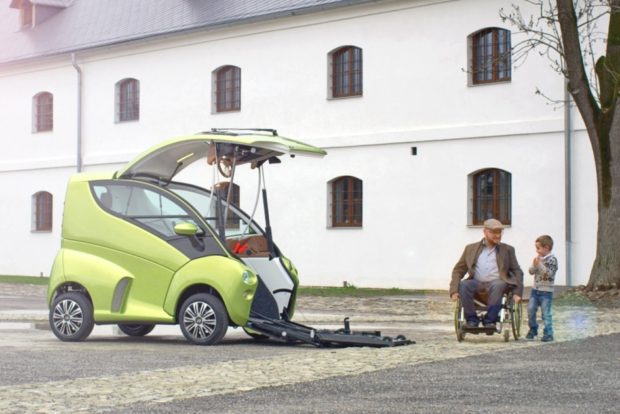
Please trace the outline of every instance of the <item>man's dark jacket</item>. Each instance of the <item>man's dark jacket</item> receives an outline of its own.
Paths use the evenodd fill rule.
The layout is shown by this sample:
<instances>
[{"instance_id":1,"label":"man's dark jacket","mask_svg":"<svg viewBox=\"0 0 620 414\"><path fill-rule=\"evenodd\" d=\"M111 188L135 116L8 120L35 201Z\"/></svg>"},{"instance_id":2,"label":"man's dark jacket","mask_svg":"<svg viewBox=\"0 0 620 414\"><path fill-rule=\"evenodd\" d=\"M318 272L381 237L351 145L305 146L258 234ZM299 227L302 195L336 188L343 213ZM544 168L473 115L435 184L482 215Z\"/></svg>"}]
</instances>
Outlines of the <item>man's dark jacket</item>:
<instances>
[{"instance_id":1,"label":"man's dark jacket","mask_svg":"<svg viewBox=\"0 0 620 414\"><path fill-rule=\"evenodd\" d=\"M497 246L496 256L499 274L500 278L507 283L515 286L514 294L522 297L523 289L523 272L520 267L516 258L514 247L500 242ZM484 242L479 242L470 244L466 246L461 257L453 269L450 285L450 296L454 293L458 293L459 281L468 273L468 279L474 279L474 266L484 247Z\"/></svg>"}]
</instances>

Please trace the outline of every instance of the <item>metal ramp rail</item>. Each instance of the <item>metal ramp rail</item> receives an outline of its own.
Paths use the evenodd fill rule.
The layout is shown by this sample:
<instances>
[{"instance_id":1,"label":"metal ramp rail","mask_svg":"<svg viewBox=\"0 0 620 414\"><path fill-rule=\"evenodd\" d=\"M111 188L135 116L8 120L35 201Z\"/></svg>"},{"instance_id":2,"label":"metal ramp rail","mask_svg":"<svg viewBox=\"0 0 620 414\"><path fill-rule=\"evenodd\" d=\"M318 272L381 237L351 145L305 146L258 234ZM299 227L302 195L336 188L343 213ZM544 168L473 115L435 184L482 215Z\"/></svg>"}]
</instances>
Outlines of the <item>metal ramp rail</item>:
<instances>
[{"instance_id":1,"label":"metal ramp rail","mask_svg":"<svg viewBox=\"0 0 620 414\"><path fill-rule=\"evenodd\" d=\"M348 317L344 318L344 327L338 330L318 329L282 319L274 319L252 314L245 327L273 339L293 343L304 343L319 347L351 347L349 346L389 347L415 344L415 341L407 339L403 336L399 335L394 338L387 336L382 336L380 331L363 332L357 332L351 331Z\"/></svg>"}]
</instances>

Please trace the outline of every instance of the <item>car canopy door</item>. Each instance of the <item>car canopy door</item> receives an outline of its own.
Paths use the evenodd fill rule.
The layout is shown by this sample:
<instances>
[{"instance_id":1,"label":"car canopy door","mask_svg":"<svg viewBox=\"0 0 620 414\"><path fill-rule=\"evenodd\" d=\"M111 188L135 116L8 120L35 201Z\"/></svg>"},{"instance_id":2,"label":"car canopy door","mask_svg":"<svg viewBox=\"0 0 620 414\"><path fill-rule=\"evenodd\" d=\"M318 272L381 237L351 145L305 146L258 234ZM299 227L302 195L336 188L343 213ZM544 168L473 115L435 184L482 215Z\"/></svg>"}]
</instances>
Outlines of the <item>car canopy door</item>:
<instances>
[{"instance_id":1,"label":"car canopy door","mask_svg":"<svg viewBox=\"0 0 620 414\"><path fill-rule=\"evenodd\" d=\"M233 162L233 157L236 165L249 164L253 167L259 166L264 162L283 155L288 155L292 156L301 155L322 157L327 154L324 150L298 141L278 136L274 130L243 130L239 131L225 130L213 130L213 131L175 138L155 146L138 156L115 174L115 178L138 178L154 179L164 183L169 182L181 171L196 161L205 158L211 163L221 160L225 162Z\"/></svg>"}]
</instances>

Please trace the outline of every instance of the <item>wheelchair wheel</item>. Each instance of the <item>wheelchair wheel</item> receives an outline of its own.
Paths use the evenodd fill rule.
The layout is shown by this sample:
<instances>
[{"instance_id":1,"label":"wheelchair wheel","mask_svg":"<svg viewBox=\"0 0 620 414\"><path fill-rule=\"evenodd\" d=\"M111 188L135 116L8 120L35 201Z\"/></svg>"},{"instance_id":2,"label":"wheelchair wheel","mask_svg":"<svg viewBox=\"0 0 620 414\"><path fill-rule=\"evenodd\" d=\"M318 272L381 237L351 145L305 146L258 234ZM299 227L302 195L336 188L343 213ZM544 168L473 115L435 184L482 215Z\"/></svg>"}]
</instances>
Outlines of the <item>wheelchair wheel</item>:
<instances>
[{"instance_id":1,"label":"wheelchair wheel","mask_svg":"<svg viewBox=\"0 0 620 414\"><path fill-rule=\"evenodd\" d=\"M512 329L514 340L518 340L521 335L522 311L522 303L521 301L518 303L513 303L511 313L512 313L511 317Z\"/></svg>"},{"instance_id":2,"label":"wheelchair wheel","mask_svg":"<svg viewBox=\"0 0 620 414\"><path fill-rule=\"evenodd\" d=\"M462 318L462 305L460 297L455 303L454 310L454 320L455 332L458 342L462 342L465 337L465 333L463 327L464 321Z\"/></svg>"}]
</instances>

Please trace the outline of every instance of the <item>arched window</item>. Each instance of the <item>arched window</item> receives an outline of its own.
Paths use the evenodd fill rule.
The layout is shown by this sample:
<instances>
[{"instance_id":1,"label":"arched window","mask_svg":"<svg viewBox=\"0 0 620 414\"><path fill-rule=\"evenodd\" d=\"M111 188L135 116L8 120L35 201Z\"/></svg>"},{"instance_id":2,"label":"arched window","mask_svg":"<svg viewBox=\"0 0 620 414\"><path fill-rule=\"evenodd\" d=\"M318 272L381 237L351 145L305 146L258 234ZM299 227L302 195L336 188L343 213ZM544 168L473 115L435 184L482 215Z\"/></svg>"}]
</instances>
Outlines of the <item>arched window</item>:
<instances>
[{"instance_id":1,"label":"arched window","mask_svg":"<svg viewBox=\"0 0 620 414\"><path fill-rule=\"evenodd\" d=\"M362 211L363 209L363 187L362 180L351 176L343 176L335 179L329 182L329 189L331 193L330 202L331 200L331 227L362 227L363 217Z\"/></svg>"},{"instance_id":2,"label":"arched window","mask_svg":"<svg viewBox=\"0 0 620 414\"><path fill-rule=\"evenodd\" d=\"M45 191L36 192L32 197L32 231L52 231L53 201L53 195Z\"/></svg>"},{"instance_id":3,"label":"arched window","mask_svg":"<svg viewBox=\"0 0 620 414\"><path fill-rule=\"evenodd\" d=\"M490 218L494 218L499 220L504 224L511 224L511 173L500 169L483 169L470 175L472 212L471 224L476 225L482 225L484 221Z\"/></svg>"},{"instance_id":4,"label":"arched window","mask_svg":"<svg viewBox=\"0 0 620 414\"><path fill-rule=\"evenodd\" d=\"M361 96L363 93L363 66L362 49L354 46L344 46L334 50L329 54L330 74L331 78L330 93L330 97L334 98L354 96Z\"/></svg>"},{"instance_id":5,"label":"arched window","mask_svg":"<svg viewBox=\"0 0 620 414\"><path fill-rule=\"evenodd\" d=\"M511 81L511 32L507 30L498 28L485 28L469 36L469 40L471 52L471 83L476 84Z\"/></svg>"},{"instance_id":6,"label":"arched window","mask_svg":"<svg viewBox=\"0 0 620 414\"><path fill-rule=\"evenodd\" d=\"M116 101L115 108L115 118L116 122L122 122L139 120L140 114L140 101L139 80L131 78L127 78L121 80L116 83L115 88Z\"/></svg>"},{"instance_id":7,"label":"arched window","mask_svg":"<svg viewBox=\"0 0 620 414\"><path fill-rule=\"evenodd\" d=\"M33 97L33 131L38 132L53 131L53 95L48 92L40 92Z\"/></svg>"},{"instance_id":8,"label":"arched window","mask_svg":"<svg viewBox=\"0 0 620 414\"><path fill-rule=\"evenodd\" d=\"M239 67L228 65L215 70L213 73L214 107L216 112L240 111L240 106L241 71Z\"/></svg>"}]
</instances>

